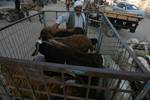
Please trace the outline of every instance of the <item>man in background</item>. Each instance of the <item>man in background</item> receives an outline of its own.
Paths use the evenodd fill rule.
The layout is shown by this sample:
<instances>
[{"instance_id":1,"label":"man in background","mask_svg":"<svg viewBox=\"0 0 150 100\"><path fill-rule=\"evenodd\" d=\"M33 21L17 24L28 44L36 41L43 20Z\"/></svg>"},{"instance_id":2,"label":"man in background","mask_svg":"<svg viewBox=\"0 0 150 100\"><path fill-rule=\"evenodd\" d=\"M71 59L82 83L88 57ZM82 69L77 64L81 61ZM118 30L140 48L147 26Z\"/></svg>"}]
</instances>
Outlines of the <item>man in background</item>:
<instances>
[{"instance_id":1,"label":"man in background","mask_svg":"<svg viewBox=\"0 0 150 100\"><path fill-rule=\"evenodd\" d=\"M15 9L20 10L20 0L15 0Z\"/></svg>"},{"instance_id":2,"label":"man in background","mask_svg":"<svg viewBox=\"0 0 150 100\"><path fill-rule=\"evenodd\" d=\"M86 26L86 22L85 15L82 11L82 9L83 3L81 1L77 1L75 2L73 8L74 6L74 12L70 12L66 13L61 16L59 16L55 23L52 27L53 27L53 31L55 31L52 33L56 33L55 32L59 27L59 25L65 22L66 23L66 27L67 29L71 29L77 27L78 27L84 30L85 32Z\"/></svg>"},{"instance_id":3,"label":"man in background","mask_svg":"<svg viewBox=\"0 0 150 100\"><path fill-rule=\"evenodd\" d=\"M66 10L69 11L71 4L71 0L66 0L65 2L66 6Z\"/></svg>"}]
</instances>

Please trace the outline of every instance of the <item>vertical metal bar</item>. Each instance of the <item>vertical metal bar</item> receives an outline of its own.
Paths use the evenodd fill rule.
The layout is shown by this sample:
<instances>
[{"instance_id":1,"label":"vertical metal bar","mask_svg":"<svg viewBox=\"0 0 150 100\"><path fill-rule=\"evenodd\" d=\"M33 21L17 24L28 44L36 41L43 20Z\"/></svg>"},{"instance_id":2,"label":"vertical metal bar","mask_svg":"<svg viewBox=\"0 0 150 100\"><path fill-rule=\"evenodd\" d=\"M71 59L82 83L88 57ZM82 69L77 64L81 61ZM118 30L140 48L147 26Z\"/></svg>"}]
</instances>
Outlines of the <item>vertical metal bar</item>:
<instances>
[{"instance_id":1,"label":"vertical metal bar","mask_svg":"<svg viewBox=\"0 0 150 100\"><path fill-rule=\"evenodd\" d=\"M13 84L15 88L19 94L20 99L23 100L23 97L22 99L20 88L19 90L18 85L17 87L14 81L13 76L8 68L7 67L9 77L11 78L12 86ZM9 66L12 67L12 65Z\"/></svg>"},{"instance_id":2,"label":"vertical metal bar","mask_svg":"<svg viewBox=\"0 0 150 100\"><path fill-rule=\"evenodd\" d=\"M12 51L10 50L13 50L13 44L10 38L11 35L12 37L13 33L12 34L11 32L11 28L10 26L8 30L7 28L7 32L10 33L11 33L11 34L8 35L7 38L10 45L9 45L7 49L11 49L9 50L9 54L10 56L8 57L12 57Z\"/></svg>"},{"instance_id":3,"label":"vertical metal bar","mask_svg":"<svg viewBox=\"0 0 150 100\"><path fill-rule=\"evenodd\" d=\"M47 92L47 94L48 100L51 100L50 92L47 85L47 80L45 79L45 75L44 77L42 66L39 70L40 71L40 75L41 75L43 79L42 80L44 84L45 88Z\"/></svg>"},{"instance_id":4,"label":"vertical metal bar","mask_svg":"<svg viewBox=\"0 0 150 100\"><path fill-rule=\"evenodd\" d=\"M97 45L97 51L96 52L100 52L100 49L101 49L101 44L102 44L103 34L102 31L101 31L103 27L102 26L104 26L102 25L103 24L103 19L102 19L103 17L101 17L101 19L99 19L100 20L100 27L99 27L98 45ZM103 16L103 15L102 15Z\"/></svg>"},{"instance_id":5,"label":"vertical metal bar","mask_svg":"<svg viewBox=\"0 0 150 100\"><path fill-rule=\"evenodd\" d=\"M119 63L120 61L119 57L120 59L120 55L119 52L121 45L120 47L120 43L119 38L116 45L116 50L114 58L115 56L116 58L116 63ZM118 54L119 54L119 55L118 56Z\"/></svg>"},{"instance_id":6,"label":"vertical metal bar","mask_svg":"<svg viewBox=\"0 0 150 100\"><path fill-rule=\"evenodd\" d=\"M56 11L56 18L55 16L56 20L58 16L58 11Z\"/></svg>"},{"instance_id":7,"label":"vertical metal bar","mask_svg":"<svg viewBox=\"0 0 150 100\"><path fill-rule=\"evenodd\" d=\"M19 34L23 37L22 41L24 42L24 41L26 42L22 44L25 44L29 42L30 41L26 41L27 39L26 38L29 34L29 26L31 28L28 24L27 26L24 20L23 23L24 21L23 25L24 24L23 26L22 23L20 26L22 26L21 28L21 32L20 33L22 34ZM25 46L20 48L23 50L20 50L21 57L22 59L25 58L26 55L25 54L26 51L25 50L26 47ZM24 25L26 26L26 28L24 28Z\"/></svg>"},{"instance_id":8,"label":"vertical metal bar","mask_svg":"<svg viewBox=\"0 0 150 100\"><path fill-rule=\"evenodd\" d=\"M3 35L7 33L5 31L7 30L4 30L0 32L2 32L1 35L2 38L3 36L1 43L1 48L3 48L3 51L1 53L2 55L0 56L7 56L7 48L5 48L5 46L8 46L4 44L5 36ZM3 31L4 31L5 32L3 32Z\"/></svg>"},{"instance_id":9,"label":"vertical metal bar","mask_svg":"<svg viewBox=\"0 0 150 100\"><path fill-rule=\"evenodd\" d=\"M150 81L148 81L144 86L143 90L141 90L141 92L136 96L135 100L143 100L143 99L146 95L147 94L149 93L150 89Z\"/></svg>"},{"instance_id":10,"label":"vertical metal bar","mask_svg":"<svg viewBox=\"0 0 150 100\"><path fill-rule=\"evenodd\" d=\"M7 88L2 79L2 76L0 74L0 86L2 86L4 90L5 94L6 96L7 94L7 99L10 100L12 100L12 96L10 94ZM3 91L2 89L1 91Z\"/></svg>"},{"instance_id":11,"label":"vertical metal bar","mask_svg":"<svg viewBox=\"0 0 150 100\"><path fill-rule=\"evenodd\" d=\"M62 85L63 89L64 100L68 100L67 99L66 95L69 95L67 94L66 93L66 89L65 80L65 76L63 72L60 74L62 75L63 87Z\"/></svg>"},{"instance_id":12,"label":"vertical metal bar","mask_svg":"<svg viewBox=\"0 0 150 100\"><path fill-rule=\"evenodd\" d=\"M9 45L6 44L9 42L9 39L8 38L10 37L8 35L5 38L3 43L4 43L4 45L6 47L5 50L6 50L6 55L5 56L7 55L7 57L9 57L11 53L11 51L10 51L11 49L9 48ZM7 34L8 33L8 29L7 30L5 30L6 33L5 34ZM7 41L8 40L8 41Z\"/></svg>"},{"instance_id":13,"label":"vertical metal bar","mask_svg":"<svg viewBox=\"0 0 150 100\"><path fill-rule=\"evenodd\" d=\"M24 76L25 75L27 82L28 80L28 85L29 85L32 91L33 100L37 100L36 97L36 93L33 87L30 82L30 78L27 73L23 65L22 68L21 68L23 72Z\"/></svg>"},{"instance_id":14,"label":"vertical metal bar","mask_svg":"<svg viewBox=\"0 0 150 100\"><path fill-rule=\"evenodd\" d=\"M114 81L117 79L111 79L110 84L109 82L110 85L108 86L113 86L114 85Z\"/></svg>"},{"instance_id":15,"label":"vertical metal bar","mask_svg":"<svg viewBox=\"0 0 150 100\"><path fill-rule=\"evenodd\" d=\"M117 90L114 91L110 100L113 100L114 99L117 92L118 87L119 88L121 81L122 80L119 80L115 88Z\"/></svg>"},{"instance_id":16,"label":"vertical metal bar","mask_svg":"<svg viewBox=\"0 0 150 100\"><path fill-rule=\"evenodd\" d=\"M123 96L127 93L122 93L122 95L121 95L119 100L123 98ZM129 100L131 96L131 93L130 95L127 100ZM128 86L126 89L128 89L129 85ZM121 87L125 84L123 83L124 84L120 87L123 88ZM128 92L128 94L129 94L129 93Z\"/></svg>"},{"instance_id":17,"label":"vertical metal bar","mask_svg":"<svg viewBox=\"0 0 150 100\"><path fill-rule=\"evenodd\" d=\"M98 41L97 48L96 52L99 53L100 53L100 51L102 43L103 35L101 31L101 28L99 26L99 30Z\"/></svg>"},{"instance_id":18,"label":"vertical metal bar","mask_svg":"<svg viewBox=\"0 0 150 100\"><path fill-rule=\"evenodd\" d=\"M16 42L17 44L18 39L19 38L15 36L17 36L16 33L17 32L13 32L16 34L14 34L15 40L13 38L12 41L13 41L15 46L14 45L15 51L16 52L18 53L14 53L14 57L16 58L18 54L19 56L19 53L18 48ZM14 29L15 24L12 28L12 31L15 31L15 27Z\"/></svg>"},{"instance_id":19,"label":"vertical metal bar","mask_svg":"<svg viewBox=\"0 0 150 100\"><path fill-rule=\"evenodd\" d=\"M44 27L46 27L46 18L45 13L46 12L42 11L43 21Z\"/></svg>"},{"instance_id":20,"label":"vertical metal bar","mask_svg":"<svg viewBox=\"0 0 150 100\"><path fill-rule=\"evenodd\" d=\"M86 12L85 18L86 16L85 20L87 20L86 23L85 30L86 36L88 33L87 34L88 30L87 32L88 29L88 19L89 17L87 13Z\"/></svg>"},{"instance_id":21,"label":"vertical metal bar","mask_svg":"<svg viewBox=\"0 0 150 100\"><path fill-rule=\"evenodd\" d=\"M16 32L17 35L16 35L19 41L17 44L18 46L17 51L18 49L18 57L16 58L21 59L20 56L21 58L22 50L20 49L20 45L22 42L22 37L20 36L22 36L21 32L18 31L22 29L19 29L20 25L19 24L21 23L17 23L13 26L15 26ZM27 25L27 27L28 27L28 26Z\"/></svg>"},{"instance_id":22,"label":"vertical metal bar","mask_svg":"<svg viewBox=\"0 0 150 100\"><path fill-rule=\"evenodd\" d=\"M92 77L90 76L89 75L88 82L86 94L86 100L88 100L90 90L90 86Z\"/></svg>"}]
</instances>

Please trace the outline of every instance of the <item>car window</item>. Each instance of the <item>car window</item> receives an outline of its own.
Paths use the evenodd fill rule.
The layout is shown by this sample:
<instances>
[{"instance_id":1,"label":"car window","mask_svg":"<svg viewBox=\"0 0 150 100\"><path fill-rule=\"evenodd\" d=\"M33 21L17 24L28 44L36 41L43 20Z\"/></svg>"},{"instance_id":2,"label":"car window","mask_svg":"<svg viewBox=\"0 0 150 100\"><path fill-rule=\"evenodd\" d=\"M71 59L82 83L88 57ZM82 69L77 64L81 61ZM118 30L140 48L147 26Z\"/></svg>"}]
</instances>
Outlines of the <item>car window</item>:
<instances>
[{"instance_id":1,"label":"car window","mask_svg":"<svg viewBox=\"0 0 150 100\"><path fill-rule=\"evenodd\" d=\"M126 9L127 7L127 10L138 10L138 8L136 6L132 5L127 5Z\"/></svg>"},{"instance_id":2,"label":"car window","mask_svg":"<svg viewBox=\"0 0 150 100\"><path fill-rule=\"evenodd\" d=\"M121 8L125 7L125 5L121 3L117 5L117 6Z\"/></svg>"}]
</instances>

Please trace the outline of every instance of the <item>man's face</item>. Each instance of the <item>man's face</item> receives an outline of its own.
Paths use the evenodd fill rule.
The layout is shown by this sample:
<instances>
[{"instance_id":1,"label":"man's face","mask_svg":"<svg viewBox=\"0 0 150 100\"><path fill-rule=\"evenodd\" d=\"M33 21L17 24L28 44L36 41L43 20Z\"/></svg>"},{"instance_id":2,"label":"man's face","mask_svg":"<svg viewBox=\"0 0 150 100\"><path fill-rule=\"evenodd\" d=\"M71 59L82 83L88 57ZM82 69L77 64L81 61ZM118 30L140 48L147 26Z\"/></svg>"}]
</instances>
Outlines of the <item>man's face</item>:
<instances>
[{"instance_id":1,"label":"man's face","mask_svg":"<svg viewBox=\"0 0 150 100\"><path fill-rule=\"evenodd\" d=\"M82 6L77 6L74 8L77 15L80 15L81 14Z\"/></svg>"}]
</instances>

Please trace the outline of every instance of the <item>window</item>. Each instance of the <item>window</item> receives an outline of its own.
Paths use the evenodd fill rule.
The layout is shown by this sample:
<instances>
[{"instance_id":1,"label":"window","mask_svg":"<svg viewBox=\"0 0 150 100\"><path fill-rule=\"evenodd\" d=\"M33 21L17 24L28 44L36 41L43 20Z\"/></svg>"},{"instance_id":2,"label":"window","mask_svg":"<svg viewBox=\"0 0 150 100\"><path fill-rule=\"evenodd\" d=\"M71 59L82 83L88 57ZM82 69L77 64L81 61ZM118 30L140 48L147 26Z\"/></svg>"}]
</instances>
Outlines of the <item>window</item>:
<instances>
[{"instance_id":1,"label":"window","mask_svg":"<svg viewBox=\"0 0 150 100\"><path fill-rule=\"evenodd\" d=\"M121 3L117 5L118 7L122 8L126 7L124 6L126 5Z\"/></svg>"},{"instance_id":2,"label":"window","mask_svg":"<svg viewBox=\"0 0 150 100\"><path fill-rule=\"evenodd\" d=\"M127 5L127 10L138 10L138 8L136 6L132 5Z\"/></svg>"}]
</instances>

